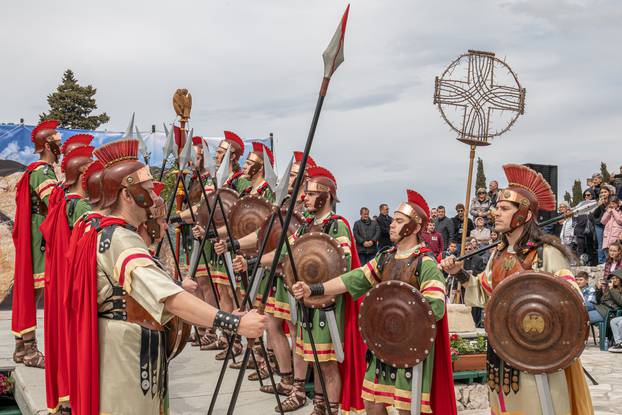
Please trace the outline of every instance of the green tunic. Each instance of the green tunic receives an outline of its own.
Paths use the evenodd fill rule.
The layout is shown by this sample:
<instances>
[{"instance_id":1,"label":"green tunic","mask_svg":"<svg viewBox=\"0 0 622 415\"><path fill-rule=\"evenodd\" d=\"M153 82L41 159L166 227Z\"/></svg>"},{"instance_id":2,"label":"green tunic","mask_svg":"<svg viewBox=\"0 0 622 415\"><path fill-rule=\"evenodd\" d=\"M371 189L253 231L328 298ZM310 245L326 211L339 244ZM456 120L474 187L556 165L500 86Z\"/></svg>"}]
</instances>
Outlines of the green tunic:
<instances>
[{"instance_id":1,"label":"green tunic","mask_svg":"<svg viewBox=\"0 0 622 415\"><path fill-rule=\"evenodd\" d=\"M229 279L227 273L224 258L216 255L212 243L206 242L204 251L209 262L208 266L212 279L215 284L226 285L230 285ZM241 194L250 186L250 182L236 171L226 181L225 186L234 190ZM202 256L201 256L197 272L197 277L208 277L207 268ZM206 190L212 191L213 189L212 182L206 183Z\"/></svg>"},{"instance_id":2,"label":"green tunic","mask_svg":"<svg viewBox=\"0 0 622 415\"><path fill-rule=\"evenodd\" d=\"M409 411L411 406L412 386L412 368L393 368L378 361L374 354L368 351L368 366L363 383L362 398L367 401L391 405L400 410ZM395 260L385 255L390 255L397 259L406 259L414 255L420 255L419 246L415 246L411 251L397 254L396 248L380 252L373 260L359 268L340 276L352 297L356 299L368 292L382 277L377 265L386 260ZM427 299L437 321L443 317L445 312L445 280L443 275L436 265L436 261L424 255L421 264L421 271L419 276L412 275L409 283L419 289L423 296ZM431 413L430 396L434 358L434 345L423 363L423 373L421 413Z\"/></svg>"},{"instance_id":3,"label":"green tunic","mask_svg":"<svg viewBox=\"0 0 622 415\"><path fill-rule=\"evenodd\" d=\"M266 312L271 314L275 317L284 320L291 321L291 312L289 299L289 295L282 273L277 273L274 290L274 294L269 297L266 307ZM299 212L304 219L313 218L307 211ZM287 205L287 198L283 205Z\"/></svg>"},{"instance_id":4,"label":"green tunic","mask_svg":"<svg viewBox=\"0 0 622 415\"><path fill-rule=\"evenodd\" d=\"M79 219L88 212L92 209L92 208L88 201L81 197L79 198L69 200L66 206L66 210L67 218L70 229L72 229L77 221Z\"/></svg>"},{"instance_id":5,"label":"green tunic","mask_svg":"<svg viewBox=\"0 0 622 415\"><path fill-rule=\"evenodd\" d=\"M351 265L351 254L350 250L351 242L349 229L344 221L330 212L326 217L303 223L296 234L289 239L295 243L295 239L311 231L321 231L333 237L343 248L347 263L347 270ZM308 308L312 325L311 330L320 362L335 361L337 360L333 343L323 310ZM303 311L299 305L298 313L299 317L296 326L297 333L296 340L296 353L306 361L313 363L314 359L310 339L307 330L302 327ZM341 339L343 339L344 315L344 301L342 295L337 295L334 310ZM281 255L286 255L286 248L284 247Z\"/></svg>"},{"instance_id":6,"label":"green tunic","mask_svg":"<svg viewBox=\"0 0 622 415\"><path fill-rule=\"evenodd\" d=\"M31 217L31 238L34 285L35 289L44 287L45 267L45 243L39 228L46 217L42 214L33 210ZM52 166L47 163L38 167L30 174L29 183L31 202L32 207L40 200L47 207L49 197L58 181Z\"/></svg>"}]
</instances>

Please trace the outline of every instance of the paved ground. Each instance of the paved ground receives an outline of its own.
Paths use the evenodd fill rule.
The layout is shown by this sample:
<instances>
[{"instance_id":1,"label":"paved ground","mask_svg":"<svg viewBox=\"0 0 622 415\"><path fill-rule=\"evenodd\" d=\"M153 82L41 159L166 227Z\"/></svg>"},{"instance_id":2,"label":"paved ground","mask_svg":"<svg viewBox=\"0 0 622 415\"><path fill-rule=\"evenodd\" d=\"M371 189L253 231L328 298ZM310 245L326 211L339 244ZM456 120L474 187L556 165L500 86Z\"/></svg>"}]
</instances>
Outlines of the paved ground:
<instances>
[{"instance_id":1,"label":"paved ground","mask_svg":"<svg viewBox=\"0 0 622 415\"><path fill-rule=\"evenodd\" d=\"M201 352L196 348L189 348L172 362L170 372L171 408L173 414L206 414L221 365L212 358L214 352ZM590 343L582 358L585 367L601 384L590 387L597 415L622 415L622 354L614 354L600 351ZM27 368L19 364L16 370L16 378L18 385L17 400L24 413L45 414L45 394L43 370ZM275 403L274 397L257 391L257 382L245 381L238 399L236 414L272 414ZM13 349L13 342L10 332L10 311L0 311L0 368L10 368L14 366L11 357ZM228 370L214 414L226 413L237 371ZM474 411L463 411L459 415L488 415L488 411ZM293 414L309 414L311 407L307 406ZM42 342L42 332L38 337ZM43 326L40 318L39 326Z\"/></svg>"}]
</instances>

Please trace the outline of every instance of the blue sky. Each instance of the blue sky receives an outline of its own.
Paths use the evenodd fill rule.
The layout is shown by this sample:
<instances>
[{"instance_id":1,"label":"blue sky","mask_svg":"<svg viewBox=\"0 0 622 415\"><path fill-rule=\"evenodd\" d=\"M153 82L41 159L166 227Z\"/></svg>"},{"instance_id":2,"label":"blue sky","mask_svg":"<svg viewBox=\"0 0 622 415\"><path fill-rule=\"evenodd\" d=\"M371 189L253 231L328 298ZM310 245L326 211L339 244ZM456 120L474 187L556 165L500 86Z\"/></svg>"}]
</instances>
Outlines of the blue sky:
<instances>
[{"instance_id":1,"label":"blue sky","mask_svg":"<svg viewBox=\"0 0 622 415\"><path fill-rule=\"evenodd\" d=\"M468 148L457 140L432 103L434 79L455 58L469 49L493 51L509 63L527 90L526 111L511 131L477 153L484 161L488 178L499 178L504 185L501 166L505 162L555 164L559 166L560 198L576 177L583 180L597 170L602 159L616 172L622 163L620 95L622 69L619 42L622 37L622 4L614 0L485 1L481 0L430 2L406 0L381 1L352 1L346 37L345 60L333 78L311 154L337 176L343 215L354 218L362 204L375 209L384 200L394 207L404 196L404 188L413 187L435 204L453 205L464 199ZM0 121L33 123L47 107L45 96L56 87L65 68L73 69L80 82L98 87L97 104L112 117L105 129L123 131L133 110L140 127L170 122L174 116L170 98L177 87L187 87L193 95L192 125L203 136L218 136L227 128L245 136L275 135L277 161L284 166L292 151L304 145L322 75L322 54L347 3L342 1L188 1L184 2L144 1L70 2L27 1L5 3L0 20L0 46L5 60L0 69Z\"/></svg>"}]
</instances>

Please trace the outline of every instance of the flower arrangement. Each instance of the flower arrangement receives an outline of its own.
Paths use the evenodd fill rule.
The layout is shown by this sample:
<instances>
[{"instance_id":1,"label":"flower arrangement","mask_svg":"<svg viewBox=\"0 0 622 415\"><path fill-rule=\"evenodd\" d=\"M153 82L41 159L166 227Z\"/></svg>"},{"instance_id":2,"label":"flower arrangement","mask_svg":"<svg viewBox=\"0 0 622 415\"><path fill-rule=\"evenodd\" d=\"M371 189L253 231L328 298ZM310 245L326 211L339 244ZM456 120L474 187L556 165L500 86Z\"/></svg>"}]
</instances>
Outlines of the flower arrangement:
<instances>
[{"instance_id":1,"label":"flower arrangement","mask_svg":"<svg viewBox=\"0 0 622 415\"><path fill-rule=\"evenodd\" d=\"M0 372L0 396L6 396L13 395L14 389L15 383L14 385L14 380L11 375L8 375L5 373Z\"/></svg>"},{"instance_id":2,"label":"flower arrangement","mask_svg":"<svg viewBox=\"0 0 622 415\"><path fill-rule=\"evenodd\" d=\"M461 355L465 355L482 354L486 353L487 349L487 341L485 336L479 336L475 339L465 339L454 333L450 337L450 346L451 356L452 362L456 361Z\"/></svg>"}]
</instances>

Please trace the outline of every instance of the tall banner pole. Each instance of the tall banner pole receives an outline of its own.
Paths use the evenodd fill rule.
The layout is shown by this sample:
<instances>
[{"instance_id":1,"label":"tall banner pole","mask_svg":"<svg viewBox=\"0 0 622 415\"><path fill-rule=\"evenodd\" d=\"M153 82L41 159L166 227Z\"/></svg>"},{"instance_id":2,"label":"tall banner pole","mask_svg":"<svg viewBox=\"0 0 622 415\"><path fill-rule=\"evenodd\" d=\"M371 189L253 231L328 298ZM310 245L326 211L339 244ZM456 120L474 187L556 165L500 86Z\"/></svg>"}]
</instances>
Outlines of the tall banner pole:
<instances>
[{"instance_id":1,"label":"tall banner pole","mask_svg":"<svg viewBox=\"0 0 622 415\"><path fill-rule=\"evenodd\" d=\"M461 246L460 255L464 255L468 228L468 223L470 207L471 193L473 171L475 154L476 146L471 143L470 148L469 163L467 180L467 184L465 204L465 209L464 214L462 231L461 238Z\"/></svg>"}]
</instances>

